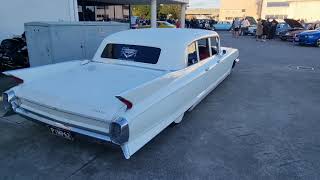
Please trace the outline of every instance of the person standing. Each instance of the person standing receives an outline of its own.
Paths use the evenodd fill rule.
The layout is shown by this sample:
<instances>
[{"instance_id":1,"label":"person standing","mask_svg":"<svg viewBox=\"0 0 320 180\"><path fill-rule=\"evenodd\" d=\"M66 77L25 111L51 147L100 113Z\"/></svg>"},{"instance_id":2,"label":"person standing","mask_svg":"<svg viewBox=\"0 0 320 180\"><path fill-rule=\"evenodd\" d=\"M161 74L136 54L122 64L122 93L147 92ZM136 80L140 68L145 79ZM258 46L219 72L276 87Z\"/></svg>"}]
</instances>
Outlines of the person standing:
<instances>
[{"instance_id":1,"label":"person standing","mask_svg":"<svg viewBox=\"0 0 320 180\"><path fill-rule=\"evenodd\" d=\"M269 28L267 20L263 20L262 22L263 28L262 41L266 41L269 31Z\"/></svg>"},{"instance_id":2,"label":"person standing","mask_svg":"<svg viewBox=\"0 0 320 180\"><path fill-rule=\"evenodd\" d=\"M267 35L267 39L271 39L272 33L272 22L269 18L267 21L267 27L268 25L267 29L268 29Z\"/></svg>"},{"instance_id":3,"label":"person standing","mask_svg":"<svg viewBox=\"0 0 320 180\"><path fill-rule=\"evenodd\" d=\"M235 19L233 19L231 27L232 32L232 36L235 37L235 29L234 25L235 23Z\"/></svg>"},{"instance_id":4,"label":"person standing","mask_svg":"<svg viewBox=\"0 0 320 180\"><path fill-rule=\"evenodd\" d=\"M261 19L258 19L257 27L256 34L256 40L258 41L262 41L263 30L263 26L262 21Z\"/></svg>"},{"instance_id":5,"label":"person standing","mask_svg":"<svg viewBox=\"0 0 320 180\"><path fill-rule=\"evenodd\" d=\"M245 35L247 31L249 26L250 26L250 23L247 18L246 18L242 20L241 23L241 35Z\"/></svg>"},{"instance_id":6,"label":"person standing","mask_svg":"<svg viewBox=\"0 0 320 180\"><path fill-rule=\"evenodd\" d=\"M239 19L240 23L239 36L243 35L242 34L243 25L244 19Z\"/></svg>"},{"instance_id":7,"label":"person standing","mask_svg":"<svg viewBox=\"0 0 320 180\"><path fill-rule=\"evenodd\" d=\"M273 21L271 23L271 30L270 39L274 39L276 34L276 31L278 23L274 18Z\"/></svg>"},{"instance_id":8,"label":"person standing","mask_svg":"<svg viewBox=\"0 0 320 180\"><path fill-rule=\"evenodd\" d=\"M176 24L176 28L181 28L181 24L179 20L177 20L175 26Z\"/></svg>"},{"instance_id":9,"label":"person standing","mask_svg":"<svg viewBox=\"0 0 320 180\"><path fill-rule=\"evenodd\" d=\"M235 37L238 38L239 38L239 33L241 26L241 22L239 18L236 18L234 22L234 29Z\"/></svg>"}]
</instances>

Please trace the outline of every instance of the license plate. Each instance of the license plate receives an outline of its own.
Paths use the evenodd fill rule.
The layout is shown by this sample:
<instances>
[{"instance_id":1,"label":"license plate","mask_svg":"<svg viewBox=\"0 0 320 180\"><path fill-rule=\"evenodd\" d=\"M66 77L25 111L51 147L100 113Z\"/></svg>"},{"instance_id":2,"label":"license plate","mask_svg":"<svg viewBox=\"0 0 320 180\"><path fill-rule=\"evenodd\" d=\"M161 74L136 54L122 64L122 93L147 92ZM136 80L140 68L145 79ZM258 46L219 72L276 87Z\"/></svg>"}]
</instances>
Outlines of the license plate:
<instances>
[{"instance_id":1,"label":"license plate","mask_svg":"<svg viewBox=\"0 0 320 180\"><path fill-rule=\"evenodd\" d=\"M299 41L299 38L297 37L296 36L295 41Z\"/></svg>"},{"instance_id":2,"label":"license plate","mask_svg":"<svg viewBox=\"0 0 320 180\"><path fill-rule=\"evenodd\" d=\"M72 133L69 131L62 129L54 127L49 127L50 132L54 135L57 136L70 140L73 140L74 139Z\"/></svg>"}]
</instances>

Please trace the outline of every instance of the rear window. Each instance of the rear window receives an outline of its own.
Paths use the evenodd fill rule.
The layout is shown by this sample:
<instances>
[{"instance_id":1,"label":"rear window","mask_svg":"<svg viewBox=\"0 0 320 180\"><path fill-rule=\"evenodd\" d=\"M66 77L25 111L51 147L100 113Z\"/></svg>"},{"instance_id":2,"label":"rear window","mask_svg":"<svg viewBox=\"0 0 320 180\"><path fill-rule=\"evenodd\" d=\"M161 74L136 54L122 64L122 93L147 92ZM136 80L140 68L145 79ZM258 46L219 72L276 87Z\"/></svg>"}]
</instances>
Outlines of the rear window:
<instances>
[{"instance_id":1,"label":"rear window","mask_svg":"<svg viewBox=\"0 0 320 180\"><path fill-rule=\"evenodd\" d=\"M118 44L107 44L101 56L102 58L106 58L122 60L138 62L152 64L157 64L161 51L161 49L159 48L143 46L134 45Z\"/></svg>"}]
</instances>

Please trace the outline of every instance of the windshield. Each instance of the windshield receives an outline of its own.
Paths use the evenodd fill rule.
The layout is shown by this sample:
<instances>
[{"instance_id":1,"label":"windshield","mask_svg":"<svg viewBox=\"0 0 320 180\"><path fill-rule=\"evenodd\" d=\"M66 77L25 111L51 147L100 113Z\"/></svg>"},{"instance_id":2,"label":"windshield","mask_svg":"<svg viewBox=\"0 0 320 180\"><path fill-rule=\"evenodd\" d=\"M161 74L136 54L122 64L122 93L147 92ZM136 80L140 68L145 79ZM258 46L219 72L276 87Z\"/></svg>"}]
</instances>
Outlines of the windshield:
<instances>
[{"instance_id":1,"label":"windshield","mask_svg":"<svg viewBox=\"0 0 320 180\"><path fill-rule=\"evenodd\" d=\"M176 26L167 22L158 22L158 26L161 25L169 27L174 27Z\"/></svg>"},{"instance_id":2,"label":"windshield","mask_svg":"<svg viewBox=\"0 0 320 180\"><path fill-rule=\"evenodd\" d=\"M131 61L145 63L153 64L157 64L161 51L161 49L159 48L143 46L134 45L120 44L107 44L101 56L103 58L117 59L120 60Z\"/></svg>"}]
</instances>

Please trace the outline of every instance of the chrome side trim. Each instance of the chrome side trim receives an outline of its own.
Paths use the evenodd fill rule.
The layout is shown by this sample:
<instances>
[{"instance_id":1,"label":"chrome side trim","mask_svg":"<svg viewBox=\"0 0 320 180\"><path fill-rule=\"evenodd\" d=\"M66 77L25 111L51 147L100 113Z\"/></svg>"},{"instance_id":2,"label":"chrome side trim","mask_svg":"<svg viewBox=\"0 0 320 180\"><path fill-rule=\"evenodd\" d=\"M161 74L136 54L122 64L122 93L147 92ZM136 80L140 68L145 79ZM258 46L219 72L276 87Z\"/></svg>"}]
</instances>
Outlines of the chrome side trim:
<instances>
[{"instance_id":1,"label":"chrome side trim","mask_svg":"<svg viewBox=\"0 0 320 180\"><path fill-rule=\"evenodd\" d=\"M62 123L56 120L49 117L44 116L40 114L34 113L25 109L19 107L15 109L15 112L23 116L25 116L34 120L56 127L60 128L77 133L91 137L106 141L110 142L111 141L109 135L110 134L106 134L99 132L93 131L95 130L86 129L82 127L77 127L73 125L65 123Z\"/></svg>"},{"instance_id":2,"label":"chrome side trim","mask_svg":"<svg viewBox=\"0 0 320 180\"><path fill-rule=\"evenodd\" d=\"M94 117L87 116L83 114L72 112L60 109L57 109L57 108L42 104L36 102L31 100L20 97L18 98L21 99L23 101L25 101L33 104L39 106L47 108L53 110L57 110L63 113L70 114L70 115L74 115L84 117L90 119L102 121L104 121L103 119L99 119Z\"/></svg>"}]
</instances>

